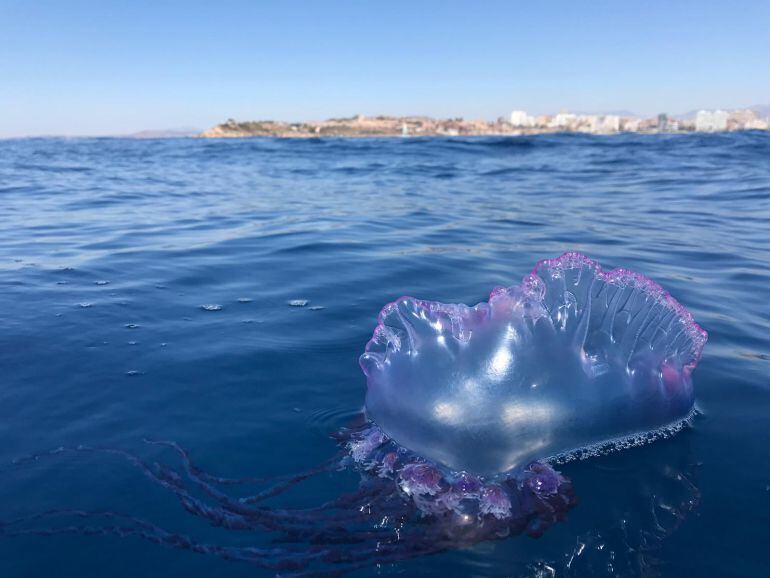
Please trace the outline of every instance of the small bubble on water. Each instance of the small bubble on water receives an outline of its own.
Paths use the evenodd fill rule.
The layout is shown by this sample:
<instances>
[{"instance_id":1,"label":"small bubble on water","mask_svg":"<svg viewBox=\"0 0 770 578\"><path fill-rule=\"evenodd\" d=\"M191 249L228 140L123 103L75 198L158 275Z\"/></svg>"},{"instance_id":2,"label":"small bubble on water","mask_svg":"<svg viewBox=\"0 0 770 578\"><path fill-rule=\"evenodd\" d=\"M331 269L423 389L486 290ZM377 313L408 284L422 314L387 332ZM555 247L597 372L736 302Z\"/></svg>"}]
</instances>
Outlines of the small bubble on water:
<instances>
[{"instance_id":1,"label":"small bubble on water","mask_svg":"<svg viewBox=\"0 0 770 578\"><path fill-rule=\"evenodd\" d=\"M159 345L162 347L166 347L168 344L164 342Z\"/></svg>"},{"instance_id":2,"label":"small bubble on water","mask_svg":"<svg viewBox=\"0 0 770 578\"><path fill-rule=\"evenodd\" d=\"M91 308L93 305L93 303L87 302L82 302L77 305L81 308Z\"/></svg>"},{"instance_id":3,"label":"small bubble on water","mask_svg":"<svg viewBox=\"0 0 770 578\"><path fill-rule=\"evenodd\" d=\"M110 281L102 280L98 280L100 281L95 281L95 285L100 286L104 286L110 284Z\"/></svg>"},{"instance_id":4,"label":"small bubble on water","mask_svg":"<svg viewBox=\"0 0 770 578\"><path fill-rule=\"evenodd\" d=\"M133 346L138 344L138 342L136 341L128 341L128 345L129 345Z\"/></svg>"},{"instance_id":5,"label":"small bubble on water","mask_svg":"<svg viewBox=\"0 0 770 578\"><path fill-rule=\"evenodd\" d=\"M224 308L220 305L216 304L205 304L200 306L201 309L205 311L219 311L223 309Z\"/></svg>"},{"instance_id":6,"label":"small bubble on water","mask_svg":"<svg viewBox=\"0 0 770 578\"><path fill-rule=\"evenodd\" d=\"M125 327L129 329L136 329L140 327L140 325L135 323L127 323L129 324L125 324Z\"/></svg>"},{"instance_id":7,"label":"small bubble on water","mask_svg":"<svg viewBox=\"0 0 770 578\"><path fill-rule=\"evenodd\" d=\"M251 298L246 297L242 297L237 299L237 301L240 303L251 303L253 300Z\"/></svg>"},{"instance_id":8,"label":"small bubble on water","mask_svg":"<svg viewBox=\"0 0 770 578\"><path fill-rule=\"evenodd\" d=\"M128 376L137 376L142 375L145 373L144 372L137 370L130 370L126 372L127 377Z\"/></svg>"},{"instance_id":9,"label":"small bubble on water","mask_svg":"<svg viewBox=\"0 0 770 578\"><path fill-rule=\"evenodd\" d=\"M292 299L287 302L289 306L296 307L305 307L309 302L309 300L303 299Z\"/></svg>"},{"instance_id":10,"label":"small bubble on water","mask_svg":"<svg viewBox=\"0 0 770 578\"><path fill-rule=\"evenodd\" d=\"M298 407L294 407L293 410L295 413L299 413L302 412L302 409Z\"/></svg>"}]
</instances>

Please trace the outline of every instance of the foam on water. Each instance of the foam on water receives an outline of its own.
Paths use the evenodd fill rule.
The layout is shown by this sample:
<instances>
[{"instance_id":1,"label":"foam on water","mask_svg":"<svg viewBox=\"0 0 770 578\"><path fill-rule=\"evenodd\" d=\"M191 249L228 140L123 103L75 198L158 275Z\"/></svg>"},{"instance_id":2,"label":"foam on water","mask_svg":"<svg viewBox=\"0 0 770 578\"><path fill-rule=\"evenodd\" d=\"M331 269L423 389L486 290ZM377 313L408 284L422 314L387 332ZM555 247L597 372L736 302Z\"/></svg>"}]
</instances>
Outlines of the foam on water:
<instances>
[{"instance_id":1,"label":"foam on water","mask_svg":"<svg viewBox=\"0 0 770 578\"><path fill-rule=\"evenodd\" d=\"M692 425L695 418L701 412L694 406L688 415L671 423L649 431L639 432L579 448L552 456L542 457L541 461L554 465L559 465L580 460L607 455L616 452L646 445L658 440L670 438L686 428Z\"/></svg>"}]
</instances>

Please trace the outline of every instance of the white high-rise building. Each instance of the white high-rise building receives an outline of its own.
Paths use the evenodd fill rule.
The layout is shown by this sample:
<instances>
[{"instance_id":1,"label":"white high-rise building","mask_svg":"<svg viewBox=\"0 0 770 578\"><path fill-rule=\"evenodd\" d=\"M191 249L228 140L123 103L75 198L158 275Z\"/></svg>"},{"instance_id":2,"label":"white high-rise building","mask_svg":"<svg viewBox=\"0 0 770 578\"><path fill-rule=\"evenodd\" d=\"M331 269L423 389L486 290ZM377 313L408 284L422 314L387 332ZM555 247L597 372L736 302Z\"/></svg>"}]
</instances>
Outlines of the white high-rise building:
<instances>
[{"instance_id":1,"label":"white high-rise building","mask_svg":"<svg viewBox=\"0 0 770 578\"><path fill-rule=\"evenodd\" d=\"M701 110L696 114L695 127L696 131L711 132L723 131L727 130L727 124L729 115L726 111L720 110L711 111Z\"/></svg>"},{"instance_id":2,"label":"white high-rise building","mask_svg":"<svg viewBox=\"0 0 770 578\"><path fill-rule=\"evenodd\" d=\"M535 118L529 115L524 111L520 110L516 110L511 113L510 118L510 124L515 127L526 128L535 126Z\"/></svg>"}]
</instances>

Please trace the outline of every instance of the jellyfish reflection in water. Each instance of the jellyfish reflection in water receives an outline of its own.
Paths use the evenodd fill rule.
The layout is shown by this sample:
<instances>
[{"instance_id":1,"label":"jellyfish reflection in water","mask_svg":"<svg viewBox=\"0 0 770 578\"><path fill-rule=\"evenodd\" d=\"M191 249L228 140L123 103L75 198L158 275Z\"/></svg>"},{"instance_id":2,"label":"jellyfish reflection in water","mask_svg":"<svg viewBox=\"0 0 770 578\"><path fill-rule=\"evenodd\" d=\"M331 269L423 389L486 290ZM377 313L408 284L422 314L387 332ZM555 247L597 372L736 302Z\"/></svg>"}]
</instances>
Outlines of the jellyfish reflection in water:
<instances>
[{"instance_id":1,"label":"jellyfish reflection in water","mask_svg":"<svg viewBox=\"0 0 770 578\"><path fill-rule=\"evenodd\" d=\"M147 464L132 454L113 449L77 448L80 452L105 452L122 456L179 499L186 511L228 530L266 531L273 541L266 547L229 547L201 543L135 518L112 512L51 511L0 525L5 535L72 533L134 535L165 545L240 560L289 573L330 575L369 565L400 560L521 533L537 536L562 519L575 503L571 482L552 467L561 462L645 442L678 431L691 417L695 407L691 377L707 337L685 309L652 280L623 269L604 273L596 263L578 253L567 253L557 259L541 261L519 286L494 289L488 302L471 307L402 298L385 306L360 362L367 379L366 409L361 421L335 434L341 451L316 469L279 479L230 479L209 475L194 465L183 449L171 442L160 442L178 452L182 468ZM265 502L315 474L350 467L362 474L358 489L313 508L296 509L267 506ZM37 527L42 519L69 516L87 520L89 525ZM223 488L238 484L262 484L261 491L238 498Z\"/></svg>"}]
</instances>

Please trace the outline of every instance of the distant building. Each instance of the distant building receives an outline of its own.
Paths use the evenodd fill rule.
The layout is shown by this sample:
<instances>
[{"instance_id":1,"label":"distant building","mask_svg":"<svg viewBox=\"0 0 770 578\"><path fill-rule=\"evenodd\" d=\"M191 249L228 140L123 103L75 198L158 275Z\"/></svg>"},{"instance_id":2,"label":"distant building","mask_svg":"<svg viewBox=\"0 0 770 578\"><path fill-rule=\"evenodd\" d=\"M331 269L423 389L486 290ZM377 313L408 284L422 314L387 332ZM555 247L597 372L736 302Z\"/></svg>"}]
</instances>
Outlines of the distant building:
<instances>
[{"instance_id":1,"label":"distant building","mask_svg":"<svg viewBox=\"0 0 770 578\"><path fill-rule=\"evenodd\" d=\"M715 132L727 130L729 115L726 111L719 110L711 111L702 110L697 113L695 123L695 130L703 132Z\"/></svg>"},{"instance_id":2,"label":"distant building","mask_svg":"<svg viewBox=\"0 0 770 578\"><path fill-rule=\"evenodd\" d=\"M622 130L626 132L638 132L641 130L642 120L638 118L627 118L623 119L622 126Z\"/></svg>"},{"instance_id":3,"label":"distant building","mask_svg":"<svg viewBox=\"0 0 770 578\"><path fill-rule=\"evenodd\" d=\"M669 130L669 116L665 113L660 113L657 117L657 130L663 132Z\"/></svg>"},{"instance_id":4,"label":"distant building","mask_svg":"<svg viewBox=\"0 0 770 578\"><path fill-rule=\"evenodd\" d=\"M750 126L754 121L758 120L756 113L750 109L745 109L741 110L734 110L729 113L727 125L728 130L741 130L750 128Z\"/></svg>"},{"instance_id":5,"label":"distant building","mask_svg":"<svg viewBox=\"0 0 770 578\"><path fill-rule=\"evenodd\" d=\"M601 132L601 120L599 116L593 115L580 115L577 120L577 123L582 132L595 133Z\"/></svg>"},{"instance_id":6,"label":"distant building","mask_svg":"<svg viewBox=\"0 0 770 578\"><path fill-rule=\"evenodd\" d=\"M679 119L677 122L679 131L687 132L691 132L695 130L695 122L694 118L690 119Z\"/></svg>"},{"instance_id":7,"label":"distant building","mask_svg":"<svg viewBox=\"0 0 770 578\"><path fill-rule=\"evenodd\" d=\"M529 115L524 111L516 110L511 112L510 119L510 124L515 127L522 128L529 128L535 126L535 118Z\"/></svg>"},{"instance_id":8,"label":"distant building","mask_svg":"<svg viewBox=\"0 0 770 578\"><path fill-rule=\"evenodd\" d=\"M620 131L620 117L617 115L606 115L601 118L599 125L599 131L605 133L614 133Z\"/></svg>"},{"instance_id":9,"label":"distant building","mask_svg":"<svg viewBox=\"0 0 770 578\"><path fill-rule=\"evenodd\" d=\"M768 130L769 126L768 120L755 119L751 119L744 124L743 128L747 130Z\"/></svg>"},{"instance_id":10,"label":"distant building","mask_svg":"<svg viewBox=\"0 0 770 578\"><path fill-rule=\"evenodd\" d=\"M586 132L596 134L606 134L620 132L620 117L616 115L579 115L575 124L576 128L582 132Z\"/></svg>"},{"instance_id":11,"label":"distant building","mask_svg":"<svg viewBox=\"0 0 770 578\"><path fill-rule=\"evenodd\" d=\"M577 121L577 117L575 114L563 112L561 112L554 116L549 123L549 127L553 128L557 128L570 129L574 127Z\"/></svg>"}]
</instances>

